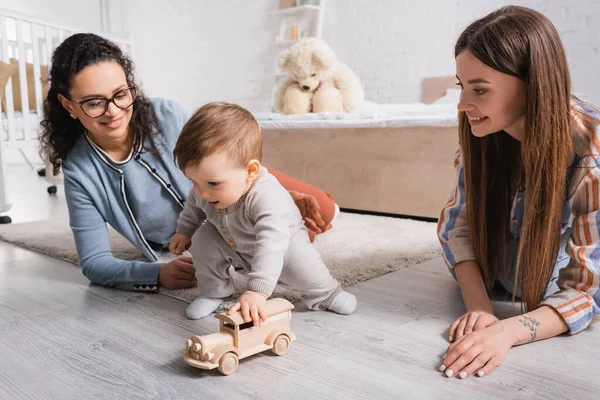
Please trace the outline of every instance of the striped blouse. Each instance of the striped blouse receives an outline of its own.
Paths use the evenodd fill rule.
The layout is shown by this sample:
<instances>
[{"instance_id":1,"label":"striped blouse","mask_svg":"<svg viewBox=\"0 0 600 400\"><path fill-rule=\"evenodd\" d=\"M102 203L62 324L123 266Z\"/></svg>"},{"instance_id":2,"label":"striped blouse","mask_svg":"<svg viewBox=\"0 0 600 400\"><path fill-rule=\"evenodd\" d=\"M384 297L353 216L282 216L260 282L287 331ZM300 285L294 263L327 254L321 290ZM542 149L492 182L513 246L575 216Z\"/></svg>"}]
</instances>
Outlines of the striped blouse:
<instances>
[{"instance_id":1,"label":"striped blouse","mask_svg":"<svg viewBox=\"0 0 600 400\"><path fill-rule=\"evenodd\" d=\"M569 174L570 178L569 194L564 208L562 232L570 231L565 250L570 258L568 265L560 270L557 283L560 290L544 299L541 304L552 307L563 317L569 328L569 333L574 334L586 328L590 323L594 314L600 313L600 232L600 125L590 126L573 115L576 125L573 136L576 159ZM460 262L476 259L469 237L465 201L464 173L462 155L459 147L454 163L457 175L457 181L447 203L442 210L438 225L438 236L442 246L444 259L451 270ZM521 230L522 221L523 195L517 194L511 210L513 221L511 229ZM600 119L600 113L581 104L575 102L573 106L584 110Z\"/></svg>"}]
</instances>

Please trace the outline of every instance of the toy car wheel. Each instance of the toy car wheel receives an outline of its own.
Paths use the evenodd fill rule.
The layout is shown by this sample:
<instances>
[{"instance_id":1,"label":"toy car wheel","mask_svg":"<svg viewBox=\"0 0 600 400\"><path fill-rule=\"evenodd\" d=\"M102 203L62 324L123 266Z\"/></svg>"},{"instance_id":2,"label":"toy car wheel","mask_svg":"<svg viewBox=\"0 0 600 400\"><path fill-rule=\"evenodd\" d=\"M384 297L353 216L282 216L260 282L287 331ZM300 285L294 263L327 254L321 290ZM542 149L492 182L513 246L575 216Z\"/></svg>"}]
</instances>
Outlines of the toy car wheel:
<instances>
[{"instance_id":1,"label":"toy car wheel","mask_svg":"<svg viewBox=\"0 0 600 400\"><path fill-rule=\"evenodd\" d=\"M236 371L239 364L239 358L234 352L229 352L220 357L218 369L223 375L231 375Z\"/></svg>"},{"instance_id":2,"label":"toy car wheel","mask_svg":"<svg viewBox=\"0 0 600 400\"><path fill-rule=\"evenodd\" d=\"M290 341L288 337L284 334L280 334L275 340L273 344L272 352L277 355L285 355L289 350L290 345Z\"/></svg>"},{"instance_id":3,"label":"toy car wheel","mask_svg":"<svg viewBox=\"0 0 600 400\"><path fill-rule=\"evenodd\" d=\"M53 185L47 188L48 193L51 195L55 195L57 192L57 186Z\"/></svg>"}]
</instances>

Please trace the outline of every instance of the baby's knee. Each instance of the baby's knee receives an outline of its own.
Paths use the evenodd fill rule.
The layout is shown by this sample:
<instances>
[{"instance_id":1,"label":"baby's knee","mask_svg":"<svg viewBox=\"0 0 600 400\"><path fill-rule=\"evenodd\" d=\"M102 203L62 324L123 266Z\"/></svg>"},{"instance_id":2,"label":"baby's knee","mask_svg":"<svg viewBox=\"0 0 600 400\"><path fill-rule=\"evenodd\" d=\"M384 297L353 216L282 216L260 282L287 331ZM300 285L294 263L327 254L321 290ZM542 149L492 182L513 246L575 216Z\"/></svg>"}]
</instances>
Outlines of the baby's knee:
<instances>
[{"instance_id":1,"label":"baby's knee","mask_svg":"<svg viewBox=\"0 0 600 400\"><path fill-rule=\"evenodd\" d=\"M191 241L191 245L189 250L192 255L197 254L201 254L205 255L208 253L220 253L220 243L224 241L217 229L213 224L207 222L202 225L195 233L192 237Z\"/></svg>"}]
</instances>

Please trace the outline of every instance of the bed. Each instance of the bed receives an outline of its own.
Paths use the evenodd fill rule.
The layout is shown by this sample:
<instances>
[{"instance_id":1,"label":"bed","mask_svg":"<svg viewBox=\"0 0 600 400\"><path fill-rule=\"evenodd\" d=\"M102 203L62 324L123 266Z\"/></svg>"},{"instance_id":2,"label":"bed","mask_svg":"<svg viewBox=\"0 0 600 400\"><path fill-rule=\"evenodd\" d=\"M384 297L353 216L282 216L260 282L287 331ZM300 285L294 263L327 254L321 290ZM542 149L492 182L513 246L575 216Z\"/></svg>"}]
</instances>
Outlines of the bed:
<instances>
[{"instance_id":1,"label":"bed","mask_svg":"<svg viewBox=\"0 0 600 400\"><path fill-rule=\"evenodd\" d=\"M11 206L6 193L5 175L6 171L5 158L5 151L18 150L33 170L33 163L29 160L23 150L27 148L38 148L39 123L42 115L42 104L47 91L48 65L53 51L65 38L80 30L34 19L0 8L0 170L0 214L9 210ZM49 193L56 193L56 184L62 181L61 175L54 176L51 166L46 162L45 174L51 185L48 189ZM122 38L108 37L127 53L131 54L131 42ZM0 223L10 222L10 217L0 217Z\"/></svg>"},{"instance_id":2,"label":"bed","mask_svg":"<svg viewBox=\"0 0 600 400\"><path fill-rule=\"evenodd\" d=\"M264 164L321 188L330 193L342 208L373 212L428 218L437 218L455 182L453 162L458 140L456 107L458 98L454 77L436 77L423 80L422 103L414 104L379 105L368 102L360 113L343 114L327 113L289 116L273 113L255 113L263 134L263 158Z\"/></svg>"}]
</instances>

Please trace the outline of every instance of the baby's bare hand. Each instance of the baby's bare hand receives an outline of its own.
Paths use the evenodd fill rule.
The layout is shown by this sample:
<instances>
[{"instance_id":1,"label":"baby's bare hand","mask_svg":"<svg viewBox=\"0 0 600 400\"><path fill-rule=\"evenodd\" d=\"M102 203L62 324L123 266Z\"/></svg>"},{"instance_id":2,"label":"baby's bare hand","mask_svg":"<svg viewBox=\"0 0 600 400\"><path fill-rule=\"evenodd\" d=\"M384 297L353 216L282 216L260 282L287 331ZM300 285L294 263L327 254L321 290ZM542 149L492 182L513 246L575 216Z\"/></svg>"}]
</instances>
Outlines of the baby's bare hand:
<instances>
[{"instance_id":1,"label":"baby's bare hand","mask_svg":"<svg viewBox=\"0 0 600 400\"><path fill-rule=\"evenodd\" d=\"M174 254L179 256L190 247L191 243L191 238L184 234L176 233L172 238L169 245L169 251Z\"/></svg>"},{"instance_id":2,"label":"baby's bare hand","mask_svg":"<svg viewBox=\"0 0 600 400\"><path fill-rule=\"evenodd\" d=\"M261 322L266 322L266 316L264 308L268 296L264 293L252 291L246 291L240 298L237 303L235 303L227 313L227 315L231 315L241 310L244 322L253 322L255 326L259 326Z\"/></svg>"}]
</instances>

